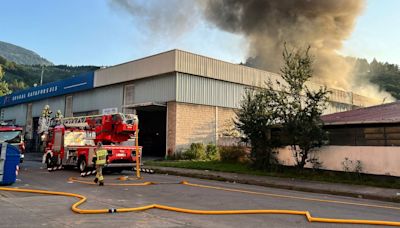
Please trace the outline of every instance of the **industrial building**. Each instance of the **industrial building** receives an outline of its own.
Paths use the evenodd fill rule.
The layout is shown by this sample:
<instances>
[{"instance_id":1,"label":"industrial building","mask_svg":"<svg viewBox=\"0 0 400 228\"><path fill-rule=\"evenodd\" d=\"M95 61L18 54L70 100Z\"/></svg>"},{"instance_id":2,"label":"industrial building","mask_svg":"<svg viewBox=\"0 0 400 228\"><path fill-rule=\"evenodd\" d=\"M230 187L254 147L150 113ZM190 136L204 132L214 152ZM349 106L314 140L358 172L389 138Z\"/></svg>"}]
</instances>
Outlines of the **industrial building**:
<instances>
[{"instance_id":1,"label":"industrial building","mask_svg":"<svg viewBox=\"0 0 400 228\"><path fill-rule=\"evenodd\" d=\"M136 112L139 117L140 125L139 143L144 147L144 155L161 157L186 147L194 142L199 142L220 144L230 140L223 133L232 126L232 119L235 115L234 110L239 108L241 98L247 87L262 87L265 81L279 79L277 74L219 60L179 50L174 50L91 72L64 80L35 87L8 95L0 98L1 117L3 121L12 122L25 128L27 140L38 141L36 132L38 119L44 106L48 104L54 112L60 110L66 117L118 112L131 113ZM346 91L331 89L330 104L327 113L350 110L375 104L371 99ZM319 84L309 83L309 87L320 88Z\"/></svg>"},{"instance_id":2,"label":"industrial building","mask_svg":"<svg viewBox=\"0 0 400 228\"><path fill-rule=\"evenodd\" d=\"M399 154L400 138L400 101L337 113L322 116L321 118L324 122L324 128L328 133L328 144L322 147L311 156L317 159L322 164L321 169L340 171L345 171L358 172L381 175L395 176L400 177L400 158ZM280 150L277 157L281 164L290 166L295 164L292 152L289 147ZM305 166L311 168L312 164L309 162Z\"/></svg>"}]
</instances>

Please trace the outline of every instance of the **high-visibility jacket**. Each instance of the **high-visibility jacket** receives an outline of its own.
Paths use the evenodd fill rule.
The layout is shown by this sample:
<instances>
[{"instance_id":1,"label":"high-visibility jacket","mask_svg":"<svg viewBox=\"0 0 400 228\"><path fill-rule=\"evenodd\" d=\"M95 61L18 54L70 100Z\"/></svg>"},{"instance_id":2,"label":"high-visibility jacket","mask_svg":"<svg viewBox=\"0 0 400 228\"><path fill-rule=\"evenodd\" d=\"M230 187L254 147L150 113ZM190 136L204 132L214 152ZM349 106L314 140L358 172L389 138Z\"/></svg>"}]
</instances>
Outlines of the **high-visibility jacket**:
<instances>
[{"instance_id":1,"label":"high-visibility jacket","mask_svg":"<svg viewBox=\"0 0 400 228\"><path fill-rule=\"evenodd\" d=\"M104 165L106 162L107 150L103 149L100 149L96 150L96 155L97 159L96 161L96 165Z\"/></svg>"}]
</instances>

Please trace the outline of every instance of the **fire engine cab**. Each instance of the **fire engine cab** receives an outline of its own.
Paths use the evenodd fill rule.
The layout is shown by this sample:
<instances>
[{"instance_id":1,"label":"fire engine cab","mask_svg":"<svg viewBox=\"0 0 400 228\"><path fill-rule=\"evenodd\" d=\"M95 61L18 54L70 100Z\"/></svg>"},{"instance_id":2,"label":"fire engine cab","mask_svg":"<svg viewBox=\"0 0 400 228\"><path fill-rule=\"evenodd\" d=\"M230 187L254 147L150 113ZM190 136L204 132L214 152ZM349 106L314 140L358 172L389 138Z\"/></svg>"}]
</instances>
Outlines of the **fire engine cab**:
<instances>
[{"instance_id":1,"label":"fire engine cab","mask_svg":"<svg viewBox=\"0 0 400 228\"><path fill-rule=\"evenodd\" d=\"M25 146L23 134L23 128L21 127L1 122L0 125L0 142L6 142L18 148L20 152L20 162L22 163L24 159Z\"/></svg>"},{"instance_id":2,"label":"fire engine cab","mask_svg":"<svg viewBox=\"0 0 400 228\"><path fill-rule=\"evenodd\" d=\"M59 166L76 166L82 172L93 167L92 159L95 153L97 142L101 142L103 146L108 152L105 168L114 168L118 171L125 169L130 169L136 166L136 162L140 162L142 147L137 146L138 120L137 116L133 114L127 114L118 113L114 114L109 114L89 116L64 118L55 118L51 119L49 126L44 136L46 144L42 163L46 163L48 168ZM137 151L139 153L136 158Z\"/></svg>"}]
</instances>

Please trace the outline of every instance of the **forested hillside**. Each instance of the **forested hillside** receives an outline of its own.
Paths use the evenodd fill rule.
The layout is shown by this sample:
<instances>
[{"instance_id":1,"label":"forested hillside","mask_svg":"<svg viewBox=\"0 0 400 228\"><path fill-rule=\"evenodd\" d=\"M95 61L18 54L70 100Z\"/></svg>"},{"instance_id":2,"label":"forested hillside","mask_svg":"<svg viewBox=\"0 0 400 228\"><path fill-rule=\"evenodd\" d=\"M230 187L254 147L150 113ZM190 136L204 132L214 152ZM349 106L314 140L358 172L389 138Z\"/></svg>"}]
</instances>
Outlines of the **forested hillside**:
<instances>
[{"instance_id":1,"label":"forested hillside","mask_svg":"<svg viewBox=\"0 0 400 228\"><path fill-rule=\"evenodd\" d=\"M9 61L2 57L0 57L0 65L2 66L4 73L4 79L8 84L8 86L13 92L23 89L34 86L34 84L40 84L41 73L43 68L43 84L63 79L86 72L93 71L100 68L96 66L78 66L56 65L41 66L39 65L22 65Z\"/></svg>"},{"instance_id":2,"label":"forested hillside","mask_svg":"<svg viewBox=\"0 0 400 228\"><path fill-rule=\"evenodd\" d=\"M392 96L398 100L400 100L400 70L398 65L394 64L379 62L375 59L370 63L365 59L356 59L355 65L354 72L357 78L361 80L367 80L374 84L378 85L381 90L389 92Z\"/></svg>"}]
</instances>

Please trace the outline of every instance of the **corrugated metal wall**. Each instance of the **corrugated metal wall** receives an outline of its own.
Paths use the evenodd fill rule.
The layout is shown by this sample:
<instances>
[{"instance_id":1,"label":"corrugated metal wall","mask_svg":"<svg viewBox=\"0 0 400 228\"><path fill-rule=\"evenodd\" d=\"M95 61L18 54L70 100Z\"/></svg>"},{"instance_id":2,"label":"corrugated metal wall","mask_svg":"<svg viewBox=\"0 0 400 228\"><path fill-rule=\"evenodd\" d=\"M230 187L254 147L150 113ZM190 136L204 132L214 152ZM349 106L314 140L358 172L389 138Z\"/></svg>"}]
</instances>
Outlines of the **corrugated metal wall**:
<instances>
[{"instance_id":1,"label":"corrugated metal wall","mask_svg":"<svg viewBox=\"0 0 400 228\"><path fill-rule=\"evenodd\" d=\"M215 59L179 50L176 50L176 71L193 75L197 75L216 79L241 84L262 87L266 81L270 79L273 83L278 80L283 84L285 84L278 74L252 68ZM331 108L332 112L344 111L344 107L341 105L336 105L335 103L347 104L350 108L353 105L364 107L378 104L379 102L369 98L345 91L336 89L327 88L332 91L330 98L334 103ZM319 89L322 85L315 82L308 82L307 85L313 89Z\"/></svg>"},{"instance_id":2,"label":"corrugated metal wall","mask_svg":"<svg viewBox=\"0 0 400 228\"><path fill-rule=\"evenodd\" d=\"M260 87L269 79L273 80L278 79L278 75L269 72L256 69L236 64L234 64L211 58L187 52L179 50L176 50L176 71L193 75L199 75L225 81L227 81L247 85L257 86Z\"/></svg>"},{"instance_id":3,"label":"corrugated metal wall","mask_svg":"<svg viewBox=\"0 0 400 228\"><path fill-rule=\"evenodd\" d=\"M134 103L155 102L162 102L175 101L176 93L175 94L176 86L176 73L171 74L160 76L134 81L131 83L134 84L134 97L133 99Z\"/></svg>"},{"instance_id":4,"label":"corrugated metal wall","mask_svg":"<svg viewBox=\"0 0 400 228\"><path fill-rule=\"evenodd\" d=\"M153 76L167 73L174 72L175 64L175 50L166 52L133 61L102 69L95 71L94 82L94 87L98 87L124 82L130 81Z\"/></svg>"},{"instance_id":5,"label":"corrugated metal wall","mask_svg":"<svg viewBox=\"0 0 400 228\"><path fill-rule=\"evenodd\" d=\"M60 96L58 97L50 98L38 101L32 103L32 117L40 117L43 109L45 105L49 105L51 109L53 112L54 114L57 110L61 110L62 113L64 113L65 107L65 96Z\"/></svg>"},{"instance_id":6,"label":"corrugated metal wall","mask_svg":"<svg viewBox=\"0 0 400 228\"><path fill-rule=\"evenodd\" d=\"M177 92L176 101L197 104L210 105L223 107L234 108L238 108L242 96L245 90L246 86L234 83L226 82L208 78L196 76L191 75L182 73L177 73Z\"/></svg>"},{"instance_id":7,"label":"corrugated metal wall","mask_svg":"<svg viewBox=\"0 0 400 228\"><path fill-rule=\"evenodd\" d=\"M6 108L3 108L2 111L4 114L4 120L15 120L17 125L19 125L23 126L26 124L26 120L27 104L19 104L21 105L17 105Z\"/></svg>"},{"instance_id":8,"label":"corrugated metal wall","mask_svg":"<svg viewBox=\"0 0 400 228\"><path fill-rule=\"evenodd\" d=\"M114 85L110 86L98 88L88 91L73 94L73 112L83 112L97 110L101 113L102 109L109 108L117 107L119 112L121 109L123 98L123 85Z\"/></svg>"}]
</instances>

